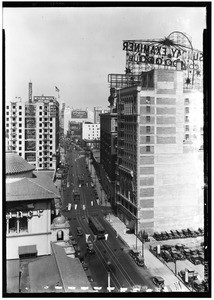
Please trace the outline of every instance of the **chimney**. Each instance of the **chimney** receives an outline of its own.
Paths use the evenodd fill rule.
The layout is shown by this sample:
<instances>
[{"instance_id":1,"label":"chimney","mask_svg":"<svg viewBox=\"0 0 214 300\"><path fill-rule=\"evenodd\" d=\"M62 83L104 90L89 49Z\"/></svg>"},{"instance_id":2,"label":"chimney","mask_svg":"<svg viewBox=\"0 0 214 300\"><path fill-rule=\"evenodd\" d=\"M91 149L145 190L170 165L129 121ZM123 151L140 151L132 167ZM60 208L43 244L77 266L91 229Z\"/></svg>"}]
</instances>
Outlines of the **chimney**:
<instances>
[{"instance_id":1,"label":"chimney","mask_svg":"<svg viewBox=\"0 0 214 300\"><path fill-rule=\"evenodd\" d=\"M29 82L29 103L32 103L32 84L33 83Z\"/></svg>"}]
</instances>

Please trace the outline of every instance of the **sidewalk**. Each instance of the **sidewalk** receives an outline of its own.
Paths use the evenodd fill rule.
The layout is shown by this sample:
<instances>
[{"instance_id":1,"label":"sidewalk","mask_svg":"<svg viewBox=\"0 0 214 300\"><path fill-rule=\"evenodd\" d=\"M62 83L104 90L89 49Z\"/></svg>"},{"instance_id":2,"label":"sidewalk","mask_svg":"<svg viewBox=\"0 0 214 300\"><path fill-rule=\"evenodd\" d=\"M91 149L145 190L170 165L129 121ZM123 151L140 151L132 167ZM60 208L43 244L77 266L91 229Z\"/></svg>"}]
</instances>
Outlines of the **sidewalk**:
<instances>
[{"instance_id":1,"label":"sidewalk","mask_svg":"<svg viewBox=\"0 0 214 300\"><path fill-rule=\"evenodd\" d=\"M145 264L152 276L159 276L163 277L165 281L165 285L170 287L173 292L189 292L190 290L174 275L172 271L157 258L149 251L149 244L146 242L144 245L144 254ZM126 231L127 229L125 224L117 217L111 214L109 220L109 215L106 219L106 221L110 222L111 226L112 226L123 241L128 245L130 249L136 249L136 236L133 234L127 234ZM138 238L137 240L137 249L140 251L142 248L142 243ZM179 280L181 288L177 289L177 284L176 284Z\"/></svg>"}]
</instances>

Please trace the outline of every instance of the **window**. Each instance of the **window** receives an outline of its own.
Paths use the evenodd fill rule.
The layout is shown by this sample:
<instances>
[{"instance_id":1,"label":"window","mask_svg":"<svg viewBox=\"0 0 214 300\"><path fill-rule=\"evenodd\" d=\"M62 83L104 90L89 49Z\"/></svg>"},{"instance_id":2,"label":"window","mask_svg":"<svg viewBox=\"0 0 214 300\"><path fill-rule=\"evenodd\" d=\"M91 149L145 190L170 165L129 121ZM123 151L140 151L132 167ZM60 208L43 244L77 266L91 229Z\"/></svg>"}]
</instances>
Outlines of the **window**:
<instances>
[{"instance_id":1,"label":"window","mask_svg":"<svg viewBox=\"0 0 214 300\"><path fill-rule=\"evenodd\" d=\"M39 118L39 121L42 121L42 118Z\"/></svg>"},{"instance_id":2,"label":"window","mask_svg":"<svg viewBox=\"0 0 214 300\"><path fill-rule=\"evenodd\" d=\"M6 106L6 109L9 109L9 106Z\"/></svg>"},{"instance_id":3,"label":"window","mask_svg":"<svg viewBox=\"0 0 214 300\"><path fill-rule=\"evenodd\" d=\"M42 152L39 152L39 155L42 156Z\"/></svg>"},{"instance_id":4,"label":"window","mask_svg":"<svg viewBox=\"0 0 214 300\"><path fill-rule=\"evenodd\" d=\"M52 135L50 135L50 138L52 138Z\"/></svg>"},{"instance_id":5,"label":"window","mask_svg":"<svg viewBox=\"0 0 214 300\"><path fill-rule=\"evenodd\" d=\"M42 106L39 106L39 109L42 109Z\"/></svg>"},{"instance_id":6,"label":"window","mask_svg":"<svg viewBox=\"0 0 214 300\"><path fill-rule=\"evenodd\" d=\"M24 217L19 218L19 225L20 233L23 232L27 232L28 230L28 221L26 216Z\"/></svg>"},{"instance_id":7,"label":"window","mask_svg":"<svg viewBox=\"0 0 214 300\"><path fill-rule=\"evenodd\" d=\"M19 147L19 150L22 150L22 147Z\"/></svg>"},{"instance_id":8,"label":"window","mask_svg":"<svg viewBox=\"0 0 214 300\"><path fill-rule=\"evenodd\" d=\"M39 158L39 161L42 161L42 158Z\"/></svg>"},{"instance_id":9,"label":"window","mask_svg":"<svg viewBox=\"0 0 214 300\"><path fill-rule=\"evenodd\" d=\"M19 115L22 115L22 112L19 112Z\"/></svg>"},{"instance_id":10,"label":"window","mask_svg":"<svg viewBox=\"0 0 214 300\"><path fill-rule=\"evenodd\" d=\"M42 150L42 147L39 147L39 150Z\"/></svg>"},{"instance_id":11,"label":"window","mask_svg":"<svg viewBox=\"0 0 214 300\"><path fill-rule=\"evenodd\" d=\"M185 98L185 105L189 105L189 98Z\"/></svg>"},{"instance_id":12,"label":"window","mask_svg":"<svg viewBox=\"0 0 214 300\"><path fill-rule=\"evenodd\" d=\"M42 138L42 135L39 135L39 138Z\"/></svg>"},{"instance_id":13,"label":"window","mask_svg":"<svg viewBox=\"0 0 214 300\"><path fill-rule=\"evenodd\" d=\"M42 115L42 112L39 112L39 115Z\"/></svg>"},{"instance_id":14,"label":"window","mask_svg":"<svg viewBox=\"0 0 214 300\"><path fill-rule=\"evenodd\" d=\"M189 134L185 134L185 139L188 140L189 140Z\"/></svg>"},{"instance_id":15,"label":"window","mask_svg":"<svg viewBox=\"0 0 214 300\"><path fill-rule=\"evenodd\" d=\"M149 113L150 113L150 106L146 106L146 112Z\"/></svg>"},{"instance_id":16,"label":"window","mask_svg":"<svg viewBox=\"0 0 214 300\"><path fill-rule=\"evenodd\" d=\"M150 142L150 136L146 136L146 142Z\"/></svg>"},{"instance_id":17,"label":"window","mask_svg":"<svg viewBox=\"0 0 214 300\"><path fill-rule=\"evenodd\" d=\"M13 217L9 219L9 233L16 233L17 231L17 219L14 217Z\"/></svg>"},{"instance_id":18,"label":"window","mask_svg":"<svg viewBox=\"0 0 214 300\"><path fill-rule=\"evenodd\" d=\"M150 133L150 126L146 126L146 132L149 133Z\"/></svg>"},{"instance_id":19,"label":"window","mask_svg":"<svg viewBox=\"0 0 214 300\"><path fill-rule=\"evenodd\" d=\"M40 134L42 131L42 129L39 129Z\"/></svg>"},{"instance_id":20,"label":"window","mask_svg":"<svg viewBox=\"0 0 214 300\"><path fill-rule=\"evenodd\" d=\"M189 113L189 107L186 107L185 109L185 113Z\"/></svg>"},{"instance_id":21,"label":"window","mask_svg":"<svg viewBox=\"0 0 214 300\"><path fill-rule=\"evenodd\" d=\"M150 152L150 146L146 146L146 152Z\"/></svg>"},{"instance_id":22,"label":"window","mask_svg":"<svg viewBox=\"0 0 214 300\"><path fill-rule=\"evenodd\" d=\"M19 109L22 109L22 106L19 106Z\"/></svg>"},{"instance_id":23,"label":"window","mask_svg":"<svg viewBox=\"0 0 214 300\"><path fill-rule=\"evenodd\" d=\"M19 144L22 144L21 140L20 142L19 140Z\"/></svg>"},{"instance_id":24,"label":"window","mask_svg":"<svg viewBox=\"0 0 214 300\"><path fill-rule=\"evenodd\" d=\"M146 116L146 122L150 122L150 116Z\"/></svg>"},{"instance_id":25,"label":"window","mask_svg":"<svg viewBox=\"0 0 214 300\"><path fill-rule=\"evenodd\" d=\"M19 135L20 140L22 137L22 135Z\"/></svg>"},{"instance_id":26,"label":"window","mask_svg":"<svg viewBox=\"0 0 214 300\"><path fill-rule=\"evenodd\" d=\"M19 118L19 121L22 121L22 118Z\"/></svg>"},{"instance_id":27,"label":"window","mask_svg":"<svg viewBox=\"0 0 214 300\"><path fill-rule=\"evenodd\" d=\"M42 124L40 122L39 127L42 127Z\"/></svg>"},{"instance_id":28,"label":"window","mask_svg":"<svg viewBox=\"0 0 214 300\"><path fill-rule=\"evenodd\" d=\"M9 124L6 124L6 127L9 127Z\"/></svg>"},{"instance_id":29,"label":"window","mask_svg":"<svg viewBox=\"0 0 214 300\"><path fill-rule=\"evenodd\" d=\"M185 122L189 122L189 117L187 116L185 116Z\"/></svg>"},{"instance_id":30,"label":"window","mask_svg":"<svg viewBox=\"0 0 214 300\"><path fill-rule=\"evenodd\" d=\"M39 164L39 167L42 167L42 164Z\"/></svg>"},{"instance_id":31,"label":"window","mask_svg":"<svg viewBox=\"0 0 214 300\"><path fill-rule=\"evenodd\" d=\"M6 112L6 115L9 115L9 112Z\"/></svg>"},{"instance_id":32,"label":"window","mask_svg":"<svg viewBox=\"0 0 214 300\"><path fill-rule=\"evenodd\" d=\"M19 133L23 132L21 131L23 130L19 129Z\"/></svg>"},{"instance_id":33,"label":"window","mask_svg":"<svg viewBox=\"0 0 214 300\"><path fill-rule=\"evenodd\" d=\"M22 123L19 123L19 127L22 127Z\"/></svg>"},{"instance_id":34,"label":"window","mask_svg":"<svg viewBox=\"0 0 214 300\"><path fill-rule=\"evenodd\" d=\"M150 103L150 96L147 96L146 99L146 103Z\"/></svg>"},{"instance_id":35,"label":"window","mask_svg":"<svg viewBox=\"0 0 214 300\"><path fill-rule=\"evenodd\" d=\"M189 131L189 125L186 125L185 128L186 131Z\"/></svg>"},{"instance_id":36,"label":"window","mask_svg":"<svg viewBox=\"0 0 214 300\"><path fill-rule=\"evenodd\" d=\"M6 118L6 121L9 121L9 118Z\"/></svg>"}]
</instances>

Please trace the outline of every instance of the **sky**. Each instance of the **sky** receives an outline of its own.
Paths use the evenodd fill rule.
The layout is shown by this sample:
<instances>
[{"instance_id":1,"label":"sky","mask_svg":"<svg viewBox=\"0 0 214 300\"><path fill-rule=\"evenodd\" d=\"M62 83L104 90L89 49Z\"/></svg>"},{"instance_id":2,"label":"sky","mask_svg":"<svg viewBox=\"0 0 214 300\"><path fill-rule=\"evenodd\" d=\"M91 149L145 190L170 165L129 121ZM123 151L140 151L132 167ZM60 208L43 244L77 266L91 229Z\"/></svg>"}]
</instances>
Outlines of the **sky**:
<instances>
[{"instance_id":1,"label":"sky","mask_svg":"<svg viewBox=\"0 0 214 300\"><path fill-rule=\"evenodd\" d=\"M108 7L104 8L82 7L69 7L23 8L19 7L13 8L3 8L3 28L5 29L6 41L5 53L6 57L6 101L12 101L16 97L20 97L26 102L28 98L28 84L31 80L33 87L33 96L44 95L56 96L55 85L59 88L60 101L73 108L92 108L97 105L107 109L109 92L108 75L112 73L125 74L125 51L122 50L123 40L134 39L151 39L164 38L174 31L180 31L186 33L192 37L192 43L194 48L202 50L202 38L203 30L206 26L206 10L202 7L140 7Z\"/></svg>"}]
</instances>

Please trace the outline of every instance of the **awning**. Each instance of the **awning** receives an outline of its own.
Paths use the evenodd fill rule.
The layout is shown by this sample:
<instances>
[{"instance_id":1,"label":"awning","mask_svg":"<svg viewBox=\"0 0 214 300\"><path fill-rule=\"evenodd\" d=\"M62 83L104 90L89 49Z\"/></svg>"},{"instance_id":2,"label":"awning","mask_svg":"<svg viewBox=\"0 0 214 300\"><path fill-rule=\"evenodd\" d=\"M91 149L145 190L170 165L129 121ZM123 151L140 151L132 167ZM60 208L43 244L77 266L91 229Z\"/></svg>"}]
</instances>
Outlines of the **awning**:
<instances>
[{"instance_id":1,"label":"awning","mask_svg":"<svg viewBox=\"0 0 214 300\"><path fill-rule=\"evenodd\" d=\"M135 225L136 221L135 220L131 220L127 226L126 227L131 230L135 229Z\"/></svg>"},{"instance_id":2,"label":"awning","mask_svg":"<svg viewBox=\"0 0 214 300\"><path fill-rule=\"evenodd\" d=\"M37 250L36 245L29 245L27 246L20 246L18 249L19 257L20 255L33 254L37 254Z\"/></svg>"}]
</instances>

